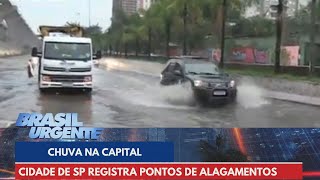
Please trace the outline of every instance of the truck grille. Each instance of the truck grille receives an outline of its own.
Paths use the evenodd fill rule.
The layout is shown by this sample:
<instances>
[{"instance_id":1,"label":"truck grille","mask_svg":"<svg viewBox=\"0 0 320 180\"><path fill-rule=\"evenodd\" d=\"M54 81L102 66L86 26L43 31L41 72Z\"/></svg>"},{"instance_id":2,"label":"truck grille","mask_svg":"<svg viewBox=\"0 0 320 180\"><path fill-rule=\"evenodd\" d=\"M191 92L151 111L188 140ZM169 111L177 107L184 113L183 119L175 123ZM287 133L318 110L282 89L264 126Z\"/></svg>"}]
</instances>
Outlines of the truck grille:
<instances>
[{"instance_id":1,"label":"truck grille","mask_svg":"<svg viewBox=\"0 0 320 180\"><path fill-rule=\"evenodd\" d=\"M53 71L60 72L64 72L67 70L65 68L55 67L44 67L44 70L47 71Z\"/></svg>"},{"instance_id":2,"label":"truck grille","mask_svg":"<svg viewBox=\"0 0 320 180\"><path fill-rule=\"evenodd\" d=\"M57 75L50 75L50 78L52 82L82 82L84 81L84 77L86 76L73 76Z\"/></svg>"},{"instance_id":3,"label":"truck grille","mask_svg":"<svg viewBox=\"0 0 320 180\"><path fill-rule=\"evenodd\" d=\"M91 68L72 68L68 71L71 72L90 72L91 70Z\"/></svg>"}]
</instances>

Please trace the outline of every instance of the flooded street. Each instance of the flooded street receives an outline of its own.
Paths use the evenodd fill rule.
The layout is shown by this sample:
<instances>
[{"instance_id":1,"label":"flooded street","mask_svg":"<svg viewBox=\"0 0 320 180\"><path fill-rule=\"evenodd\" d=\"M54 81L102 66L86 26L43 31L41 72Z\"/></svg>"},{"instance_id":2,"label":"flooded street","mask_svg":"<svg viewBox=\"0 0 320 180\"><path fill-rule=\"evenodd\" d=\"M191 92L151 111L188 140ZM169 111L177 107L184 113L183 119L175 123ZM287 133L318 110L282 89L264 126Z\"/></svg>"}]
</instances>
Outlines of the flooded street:
<instances>
[{"instance_id":1,"label":"flooded street","mask_svg":"<svg viewBox=\"0 0 320 180\"><path fill-rule=\"evenodd\" d=\"M40 94L37 85L37 78L28 78L26 68L28 56L5 58L0 59L0 128L6 127L15 122L19 112L39 112L43 113L74 112L79 113L80 120L84 122L86 126L90 126L110 128L123 127L138 128L147 127L225 127L297 127L320 127L319 120L320 114L319 107L310 106L268 99L264 99L258 87L243 84L239 86L239 94L237 103L226 105L219 107L202 107L197 105L193 100L191 91L186 88L180 87L168 87L164 88L159 86L159 77L133 72L120 71L115 69L107 69L103 67L95 68L93 77L94 83L94 89L91 96L83 94L57 93Z\"/></svg>"}]
</instances>

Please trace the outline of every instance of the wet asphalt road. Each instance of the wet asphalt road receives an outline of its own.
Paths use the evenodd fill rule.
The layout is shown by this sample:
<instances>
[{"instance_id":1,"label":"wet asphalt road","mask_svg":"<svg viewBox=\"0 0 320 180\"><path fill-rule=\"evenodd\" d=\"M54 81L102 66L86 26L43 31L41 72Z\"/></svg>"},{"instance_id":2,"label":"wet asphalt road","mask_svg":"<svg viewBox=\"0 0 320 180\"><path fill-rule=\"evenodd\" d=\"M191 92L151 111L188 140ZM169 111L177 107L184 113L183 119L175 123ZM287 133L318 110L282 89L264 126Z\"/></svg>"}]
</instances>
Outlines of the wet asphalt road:
<instances>
[{"instance_id":1,"label":"wet asphalt road","mask_svg":"<svg viewBox=\"0 0 320 180\"><path fill-rule=\"evenodd\" d=\"M108 128L123 127L133 128L140 127L221 127L229 128L230 127L320 127L320 108L317 107L261 98L254 88L246 87L239 87L239 95L237 103L218 107L200 107L194 104L190 91L184 88L178 87L161 88L159 85L159 78L155 77L136 73L113 70L106 70L102 67L94 69L94 90L91 97L83 94L53 93L42 95L38 92L36 78L29 79L27 76L26 67L28 56L21 57L0 58L0 128L5 127L15 122L19 112L39 112L43 113L50 112L54 113L63 112L74 112L79 113L80 119L87 126L104 127Z\"/></svg>"}]
</instances>

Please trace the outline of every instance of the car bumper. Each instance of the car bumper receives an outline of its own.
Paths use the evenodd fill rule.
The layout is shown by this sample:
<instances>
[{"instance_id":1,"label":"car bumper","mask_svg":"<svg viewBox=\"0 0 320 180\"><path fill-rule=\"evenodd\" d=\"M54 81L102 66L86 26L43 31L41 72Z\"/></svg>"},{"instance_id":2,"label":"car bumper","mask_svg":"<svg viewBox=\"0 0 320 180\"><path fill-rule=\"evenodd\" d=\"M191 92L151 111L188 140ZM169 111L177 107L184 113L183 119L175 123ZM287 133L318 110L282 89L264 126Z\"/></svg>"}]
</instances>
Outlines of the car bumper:
<instances>
[{"instance_id":1,"label":"car bumper","mask_svg":"<svg viewBox=\"0 0 320 180\"><path fill-rule=\"evenodd\" d=\"M216 89L195 88L192 90L194 91L194 95L196 98L196 99L201 101L204 102L212 103L219 102L233 101L236 97L237 93L237 89L236 88ZM214 92L225 92L225 94L224 95L220 94L221 95L215 95Z\"/></svg>"},{"instance_id":2,"label":"car bumper","mask_svg":"<svg viewBox=\"0 0 320 180\"><path fill-rule=\"evenodd\" d=\"M70 83L60 82L55 82L41 81L39 85L40 85L40 88L66 88L70 89L68 88L75 89L92 89L92 82L74 82Z\"/></svg>"}]
</instances>

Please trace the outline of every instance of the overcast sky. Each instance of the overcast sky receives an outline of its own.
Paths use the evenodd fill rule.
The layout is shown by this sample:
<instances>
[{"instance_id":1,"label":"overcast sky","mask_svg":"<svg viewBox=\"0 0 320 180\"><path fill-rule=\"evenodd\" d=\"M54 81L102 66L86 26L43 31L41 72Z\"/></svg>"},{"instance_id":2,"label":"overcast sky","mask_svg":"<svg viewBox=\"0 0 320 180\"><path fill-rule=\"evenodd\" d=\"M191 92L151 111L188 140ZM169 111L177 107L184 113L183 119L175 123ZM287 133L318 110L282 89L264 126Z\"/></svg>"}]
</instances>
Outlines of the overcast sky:
<instances>
[{"instance_id":1,"label":"overcast sky","mask_svg":"<svg viewBox=\"0 0 320 180\"><path fill-rule=\"evenodd\" d=\"M110 26L111 22L112 10L112 0L11 0L12 3L18 6L19 11L27 22L34 32L37 32L39 25L63 25L67 22L79 22L83 26L88 26L89 22L89 4L91 4L91 25L99 24L104 29Z\"/></svg>"}]
</instances>

